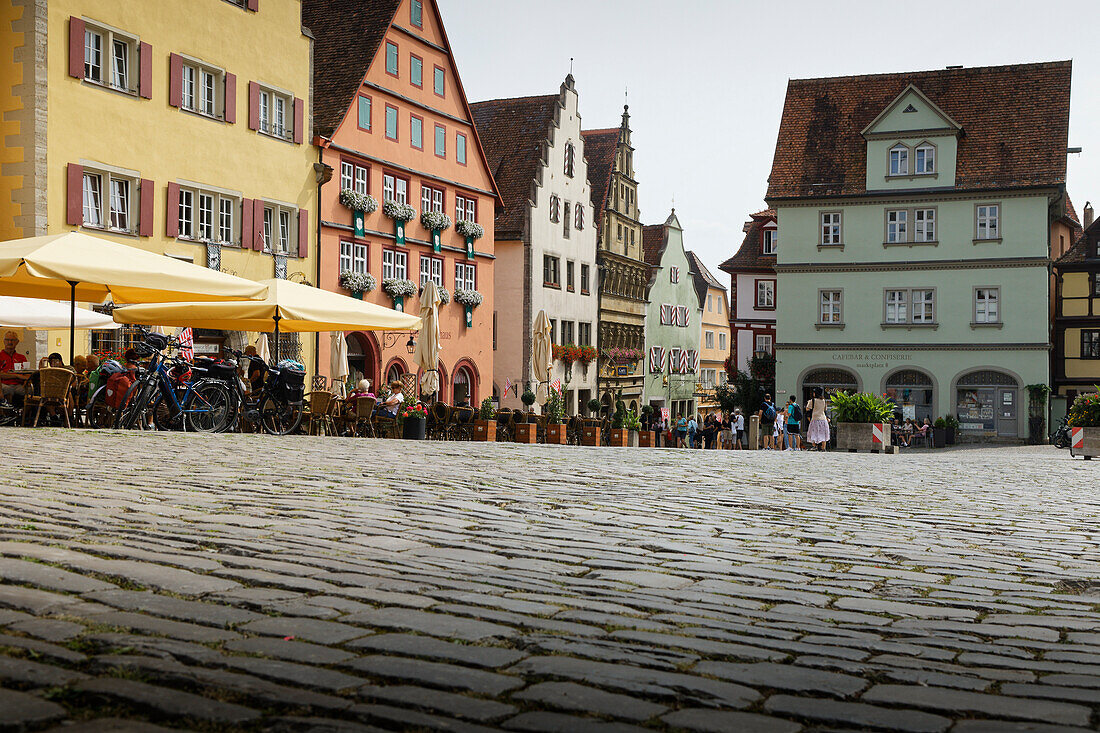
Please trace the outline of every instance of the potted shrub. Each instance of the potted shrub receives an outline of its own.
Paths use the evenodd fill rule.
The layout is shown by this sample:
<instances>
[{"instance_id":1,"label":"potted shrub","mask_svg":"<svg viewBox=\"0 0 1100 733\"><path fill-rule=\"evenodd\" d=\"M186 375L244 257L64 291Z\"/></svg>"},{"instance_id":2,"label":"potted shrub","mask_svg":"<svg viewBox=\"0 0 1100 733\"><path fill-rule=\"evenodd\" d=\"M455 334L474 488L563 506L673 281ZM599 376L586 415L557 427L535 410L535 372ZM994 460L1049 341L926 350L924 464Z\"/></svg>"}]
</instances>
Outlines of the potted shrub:
<instances>
[{"instance_id":1,"label":"potted shrub","mask_svg":"<svg viewBox=\"0 0 1100 733\"><path fill-rule=\"evenodd\" d=\"M563 445L567 443L567 429L562 420L565 406L562 394L556 390L551 389L546 406L547 423L545 443Z\"/></svg>"},{"instance_id":2,"label":"potted shrub","mask_svg":"<svg viewBox=\"0 0 1100 733\"><path fill-rule=\"evenodd\" d=\"M597 399L593 398L588 401L587 406L590 413L594 416L598 416L601 408L601 402Z\"/></svg>"},{"instance_id":3,"label":"potted shrub","mask_svg":"<svg viewBox=\"0 0 1100 733\"><path fill-rule=\"evenodd\" d=\"M527 409L526 422L518 422L515 426L515 442L526 443L537 443L537 417L530 410L536 399L534 392L529 388L521 395L521 400Z\"/></svg>"},{"instance_id":4,"label":"potted shrub","mask_svg":"<svg viewBox=\"0 0 1100 733\"><path fill-rule=\"evenodd\" d=\"M652 423L653 407L647 404L642 407L641 412L640 429L638 434L640 447L656 447L656 432L650 429Z\"/></svg>"},{"instance_id":5,"label":"potted shrub","mask_svg":"<svg viewBox=\"0 0 1100 733\"><path fill-rule=\"evenodd\" d=\"M477 418L474 422L474 440L478 441L495 442L496 432L496 425L495 416L492 399L487 397L481 402Z\"/></svg>"},{"instance_id":6,"label":"potted shrub","mask_svg":"<svg viewBox=\"0 0 1100 733\"><path fill-rule=\"evenodd\" d=\"M955 445L956 441L956 433L959 426L959 422L957 418L954 414L949 414L944 417L946 436L946 445Z\"/></svg>"},{"instance_id":7,"label":"potted shrub","mask_svg":"<svg viewBox=\"0 0 1100 733\"><path fill-rule=\"evenodd\" d=\"M933 444L933 448L944 448L946 444L946 430L947 426L946 421L943 417L939 417L934 421L932 430Z\"/></svg>"},{"instance_id":8,"label":"potted shrub","mask_svg":"<svg viewBox=\"0 0 1100 733\"><path fill-rule=\"evenodd\" d=\"M612 416L609 445L616 447L627 447L629 444L629 431L627 427L627 413L625 405L620 393L616 395L615 410Z\"/></svg>"},{"instance_id":9,"label":"potted shrub","mask_svg":"<svg viewBox=\"0 0 1100 733\"><path fill-rule=\"evenodd\" d=\"M407 399L398 414L398 418L402 425L402 435L404 439L421 440L425 438L426 431L427 409L421 404L413 399Z\"/></svg>"},{"instance_id":10,"label":"potted shrub","mask_svg":"<svg viewBox=\"0 0 1100 733\"><path fill-rule=\"evenodd\" d=\"M884 396L868 393L860 393L850 394L839 390L833 395L832 404L836 423L837 449L852 451L862 450L875 451L889 449L891 445L890 422L895 406L892 401Z\"/></svg>"},{"instance_id":11,"label":"potted shrub","mask_svg":"<svg viewBox=\"0 0 1100 733\"><path fill-rule=\"evenodd\" d=\"M1070 448L1072 456L1081 455L1088 461L1093 457L1100 456L1100 387L1097 393L1079 395L1071 406L1067 416L1070 430Z\"/></svg>"},{"instance_id":12,"label":"potted shrub","mask_svg":"<svg viewBox=\"0 0 1100 733\"><path fill-rule=\"evenodd\" d=\"M587 406L591 417L585 419L582 426L581 444L585 446L601 446L601 429L599 425L599 416L602 405L598 399L593 398L588 401Z\"/></svg>"},{"instance_id":13,"label":"potted shrub","mask_svg":"<svg viewBox=\"0 0 1100 733\"><path fill-rule=\"evenodd\" d=\"M640 443L640 434L642 431L642 426L641 421L638 415L633 409L627 412L624 424L628 432L628 438L627 442L630 447L639 447Z\"/></svg>"}]
</instances>

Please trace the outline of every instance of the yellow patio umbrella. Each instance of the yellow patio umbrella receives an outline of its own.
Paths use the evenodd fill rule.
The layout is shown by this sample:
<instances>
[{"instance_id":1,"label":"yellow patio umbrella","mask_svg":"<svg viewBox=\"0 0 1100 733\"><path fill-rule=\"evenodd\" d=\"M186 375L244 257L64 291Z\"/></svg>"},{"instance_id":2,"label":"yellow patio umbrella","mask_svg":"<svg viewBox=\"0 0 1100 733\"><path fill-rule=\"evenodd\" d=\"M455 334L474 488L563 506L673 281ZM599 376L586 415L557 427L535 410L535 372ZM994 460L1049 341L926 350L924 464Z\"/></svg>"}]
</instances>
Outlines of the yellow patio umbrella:
<instances>
[{"instance_id":1,"label":"yellow patio umbrella","mask_svg":"<svg viewBox=\"0 0 1100 733\"><path fill-rule=\"evenodd\" d=\"M261 284L134 247L74 231L63 234L36 237L0 242L0 294L7 295L69 301L72 316L70 322L70 364L74 353L75 311L77 301L100 303L111 297L116 304L206 300L244 300L263 297L265 289Z\"/></svg>"},{"instance_id":2,"label":"yellow patio umbrella","mask_svg":"<svg viewBox=\"0 0 1100 733\"><path fill-rule=\"evenodd\" d=\"M538 383L536 389L536 396L539 404L545 404L548 398L548 390L553 358L552 341L552 330L550 322L544 310L540 310L536 317L533 330L533 363L534 375Z\"/></svg>"},{"instance_id":3,"label":"yellow patio umbrella","mask_svg":"<svg viewBox=\"0 0 1100 733\"><path fill-rule=\"evenodd\" d=\"M281 279L259 281L267 290L266 299L251 301L197 302L131 305L114 309L115 322L130 324L188 326L198 328L265 332L274 327L274 359L278 360L278 335L280 331L299 332L341 331L356 329L383 331L392 330L416 330L420 328L421 318L304 284Z\"/></svg>"},{"instance_id":4,"label":"yellow patio umbrella","mask_svg":"<svg viewBox=\"0 0 1100 733\"><path fill-rule=\"evenodd\" d=\"M436 284L429 279L425 284L420 300L420 316L423 326L420 340L416 345L414 359L424 373L421 379L421 393L435 394L439 388L438 365L438 354L440 347L438 308L441 302Z\"/></svg>"}]
</instances>

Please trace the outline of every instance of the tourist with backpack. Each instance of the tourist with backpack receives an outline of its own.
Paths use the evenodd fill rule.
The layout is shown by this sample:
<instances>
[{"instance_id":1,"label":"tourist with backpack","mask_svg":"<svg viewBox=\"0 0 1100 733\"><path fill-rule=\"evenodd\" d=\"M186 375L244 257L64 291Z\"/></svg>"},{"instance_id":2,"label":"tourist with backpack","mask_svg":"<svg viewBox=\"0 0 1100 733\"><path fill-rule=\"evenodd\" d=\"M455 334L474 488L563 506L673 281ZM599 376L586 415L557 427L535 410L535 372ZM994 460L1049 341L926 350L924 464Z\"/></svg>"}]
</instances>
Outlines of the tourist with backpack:
<instances>
[{"instance_id":1,"label":"tourist with backpack","mask_svg":"<svg viewBox=\"0 0 1100 733\"><path fill-rule=\"evenodd\" d=\"M776 407L770 394L765 394L762 406L757 414L760 421L760 433L763 438L763 448L769 450L774 449L775 445L774 440L774 436L777 413Z\"/></svg>"},{"instance_id":2,"label":"tourist with backpack","mask_svg":"<svg viewBox=\"0 0 1100 733\"><path fill-rule=\"evenodd\" d=\"M800 439L802 412L797 404L795 395L791 395L786 409L787 421L786 427L787 441L787 450L797 451L801 450Z\"/></svg>"}]
</instances>

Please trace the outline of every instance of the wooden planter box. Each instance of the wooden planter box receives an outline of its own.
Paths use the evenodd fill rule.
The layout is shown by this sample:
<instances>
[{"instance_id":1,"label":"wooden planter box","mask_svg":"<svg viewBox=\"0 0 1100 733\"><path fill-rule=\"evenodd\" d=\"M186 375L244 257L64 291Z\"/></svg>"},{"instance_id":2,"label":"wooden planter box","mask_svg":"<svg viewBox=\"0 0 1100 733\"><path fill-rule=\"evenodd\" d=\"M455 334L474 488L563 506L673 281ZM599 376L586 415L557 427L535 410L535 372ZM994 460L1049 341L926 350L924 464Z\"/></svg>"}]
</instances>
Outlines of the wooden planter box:
<instances>
[{"instance_id":1,"label":"wooden planter box","mask_svg":"<svg viewBox=\"0 0 1100 733\"><path fill-rule=\"evenodd\" d=\"M836 433L836 448L841 451L892 452L890 423L838 423Z\"/></svg>"},{"instance_id":2,"label":"wooden planter box","mask_svg":"<svg viewBox=\"0 0 1100 733\"><path fill-rule=\"evenodd\" d=\"M1094 457L1100 457L1100 427L1070 427L1070 450L1071 456L1082 456L1087 461Z\"/></svg>"},{"instance_id":3,"label":"wooden planter box","mask_svg":"<svg viewBox=\"0 0 1100 733\"><path fill-rule=\"evenodd\" d=\"M643 430L638 433L639 443L637 444L641 447L656 447L657 443L657 434L655 431L647 430Z\"/></svg>"},{"instance_id":4,"label":"wooden planter box","mask_svg":"<svg viewBox=\"0 0 1100 733\"><path fill-rule=\"evenodd\" d=\"M567 426L562 424L548 424L546 432L546 444L566 445L568 436Z\"/></svg>"},{"instance_id":5,"label":"wooden planter box","mask_svg":"<svg viewBox=\"0 0 1100 733\"><path fill-rule=\"evenodd\" d=\"M582 434L582 445L587 446L601 446L601 428L598 426L584 426Z\"/></svg>"},{"instance_id":6,"label":"wooden planter box","mask_svg":"<svg viewBox=\"0 0 1100 733\"><path fill-rule=\"evenodd\" d=\"M495 420L475 420L474 425L473 439L476 441L495 442L497 429Z\"/></svg>"},{"instance_id":7,"label":"wooden planter box","mask_svg":"<svg viewBox=\"0 0 1100 733\"><path fill-rule=\"evenodd\" d=\"M529 423L519 423L515 425L515 435L514 442L521 443L535 444L537 441L537 424Z\"/></svg>"},{"instance_id":8,"label":"wooden planter box","mask_svg":"<svg viewBox=\"0 0 1100 733\"><path fill-rule=\"evenodd\" d=\"M630 442L629 431L626 429L616 429L612 428L610 431L610 438L609 442L611 447L630 447ZM636 433L635 435L635 446L636 444Z\"/></svg>"}]
</instances>

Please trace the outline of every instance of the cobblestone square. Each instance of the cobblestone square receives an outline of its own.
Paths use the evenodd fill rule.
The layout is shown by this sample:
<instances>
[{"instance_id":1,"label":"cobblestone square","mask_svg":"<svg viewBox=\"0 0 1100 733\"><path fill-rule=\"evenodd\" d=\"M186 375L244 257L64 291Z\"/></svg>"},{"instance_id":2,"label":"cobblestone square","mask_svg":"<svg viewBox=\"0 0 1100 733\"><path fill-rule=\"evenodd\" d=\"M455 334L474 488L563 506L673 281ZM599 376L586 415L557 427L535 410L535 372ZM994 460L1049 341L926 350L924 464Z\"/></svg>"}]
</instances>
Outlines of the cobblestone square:
<instances>
[{"instance_id":1,"label":"cobblestone square","mask_svg":"<svg viewBox=\"0 0 1100 733\"><path fill-rule=\"evenodd\" d=\"M776 731L853 730L988 732L1094 731L1100 719L1100 468L1048 447L921 451L897 456L588 448L236 435L143 434L5 429L0 514L0 729L69 731L260 730Z\"/></svg>"}]
</instances>

